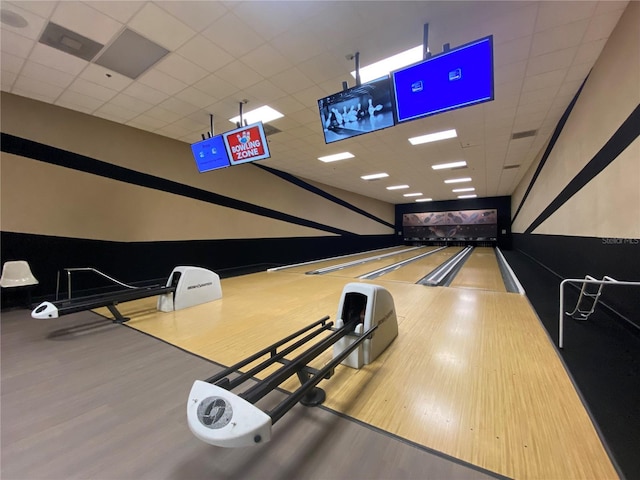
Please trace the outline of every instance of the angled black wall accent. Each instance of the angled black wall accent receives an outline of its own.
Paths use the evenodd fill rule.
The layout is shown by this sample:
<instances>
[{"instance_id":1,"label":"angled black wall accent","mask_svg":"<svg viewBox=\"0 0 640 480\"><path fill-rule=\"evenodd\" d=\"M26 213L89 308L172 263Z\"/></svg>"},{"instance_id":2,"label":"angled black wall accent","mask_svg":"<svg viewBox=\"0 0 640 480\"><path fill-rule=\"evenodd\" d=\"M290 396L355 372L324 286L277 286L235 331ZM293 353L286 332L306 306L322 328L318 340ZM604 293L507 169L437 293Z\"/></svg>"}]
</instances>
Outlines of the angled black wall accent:
<instances>
[{"instance_id":1,"label":"angled black wall accent","mask_svg":"<svg viewBox=\"0 0 640 480\"><path fill-rule=\"evenodd\" d=\"M394 225L367 212L345 201L326 192L321 189L310 184L288 173L284 172L256 163L254 165L283 179L333 202L373 220L388 227L393 229Z\"/></svg>"},{"instance_id":2,"label":"angled black wall accent","mask_svg":"<svg viewBox=\"0 0 640 480\"><path fill-rule=\"evenodd\" d=\"M563 114L554 131L547 147L539 163L519 204L514 215L511 220L512 225L517 217L537 179L555 145L555 144L563 129L570 114L574 107L589 76L587 75L571 102Z\"/></svg>"},{"instance_id":3,"label":"angled black wall accent","mask_svg":"<svg viewBox=\"0 0 640 480\"><path fill-rule=\"evenodd\" d=\"M2 133L0 137L0 147L2 151L36 160L77 170L124 182L170 193L258 215L339 235L357 235L350 232L246 202L151 175L139 172L64 150L8 134Z\"/></svg>"},{"instance_id":4,"label":"angled black wall accent","mask_svg":"<svg viewBox=\"0 0 640 480\"><path fill-rule=\"evenodd\" d=\"M602 148L568 184L541 213L523 233L531 233L542 223L619 156L640 134L640 104L634 110Z\"/></svg>"}]
</instances>

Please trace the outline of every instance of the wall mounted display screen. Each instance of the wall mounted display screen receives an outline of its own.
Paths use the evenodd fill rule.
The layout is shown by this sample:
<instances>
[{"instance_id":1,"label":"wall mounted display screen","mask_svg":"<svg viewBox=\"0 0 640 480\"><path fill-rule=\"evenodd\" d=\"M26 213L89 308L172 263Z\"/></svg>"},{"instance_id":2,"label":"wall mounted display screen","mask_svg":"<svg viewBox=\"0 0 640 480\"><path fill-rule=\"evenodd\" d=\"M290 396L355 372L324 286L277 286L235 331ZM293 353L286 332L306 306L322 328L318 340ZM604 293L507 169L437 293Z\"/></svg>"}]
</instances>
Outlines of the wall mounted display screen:
<instances>
[{"instance_id":1,"label":"wall mounted display screen","mask_svg":"<svg viewBox=\"0 0 640 480\"><path fill-rule=\"evenodd\" d=\"M230 166L230 162L222 135L218 135L190 145L198 169L200 173Z\"/></svg>"},{"instance_id":2,"label":"wall mounted display screen","mask_svg":"<svg viewBox=\"0 0 640 480\"><path fill-rule=\"evenodd\" d=\"M227 132L222 134L224 140L231 165L235 165L270 158L270 154L262 122L258 122L250 125Z\"/></svg>"},{"instance_id":3,"label":"wall mounted display screen","mask_svg":"<svg viewBox=\"0 0 640 480\"><path fill-rule=\"evenodd\" d=\"M386 76L362 85L353 87L318 100L319 111L325 140L327 144L390 127L395 125L390 78Z\"/></svg>"},{"instance_id":4,"label":"wall mounted display screen","mask_svg":"<svg viewBox=\"0 0 640 480\"><path fill-rule=\"evenodd\" d=\"M454 239L485 240L495 240L497 236L497 209L484 209L482 210L472 210L416 213L403 214L403 233L405 238L425 240Z\"/></svg>"},{"instance_id":5,"label":"wall mounted display screen","mask_svg":"<svg viewBox=\"0 0 640 480\"><path fill-rule=\"evenodd\" d=\"M395 96L396 116L399 123L493 100L494 94L492 35L451 50L391 73Z\"/></svg>"}]
</instances>

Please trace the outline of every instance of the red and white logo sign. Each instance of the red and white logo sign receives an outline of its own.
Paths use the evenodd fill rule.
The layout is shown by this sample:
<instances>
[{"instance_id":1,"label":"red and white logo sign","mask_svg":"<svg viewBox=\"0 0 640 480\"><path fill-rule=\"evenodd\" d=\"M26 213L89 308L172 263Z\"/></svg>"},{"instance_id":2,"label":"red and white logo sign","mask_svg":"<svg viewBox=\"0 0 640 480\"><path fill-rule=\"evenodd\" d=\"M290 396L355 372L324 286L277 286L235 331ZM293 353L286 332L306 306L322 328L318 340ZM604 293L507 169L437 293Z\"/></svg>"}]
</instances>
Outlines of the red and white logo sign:
<instances>
[{"instance_id":1,"label":"red and white logo sign","mask_svg":"<svg viewBox=\"0 0 640 480\"><path fill-rule=\"evenodd\" d=\"M225 139L227 143L231 164L235 164L262 159L269 156L268 149L266 146L266 140L261 130L258 125L251 125L225 134Z\"/></svg>"}]
</instances>

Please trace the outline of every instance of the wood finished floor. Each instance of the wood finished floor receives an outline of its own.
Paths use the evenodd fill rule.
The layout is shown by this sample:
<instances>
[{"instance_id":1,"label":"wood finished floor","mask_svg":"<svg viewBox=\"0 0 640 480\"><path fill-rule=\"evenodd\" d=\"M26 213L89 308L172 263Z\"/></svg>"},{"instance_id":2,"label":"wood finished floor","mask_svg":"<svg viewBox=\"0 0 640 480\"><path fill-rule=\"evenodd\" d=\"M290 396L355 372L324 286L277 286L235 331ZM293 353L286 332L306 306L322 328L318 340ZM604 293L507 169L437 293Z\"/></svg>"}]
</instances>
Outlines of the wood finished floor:
<instances>
[{"instance_id":1,"label":"wood finished floor","mask_svg":"<svg viewBox=\"0 0 640 480\"><path fill-rule=\"evenodd\" d=\"M334 377L320 385L327 391L326 407L416 443L505 476L526 479L608 479L619 478L586 411L542 325L524 296L492 290L493 286L475 280L472 288L433 288L381 277L369 282L388 288L394 299L399 325L399 336L375 362L359 371L340 366ZM154 298L122 305L120 310L133 318L128 325L221 364L229 366L328 313L334 320L343 286L355 280L342 271L324 275L305 275L296 271L283 270L230 278L222 281L223 299L174 313L156 313ZM319 367L330 357L328 352L311 365ZM472 262L468 275L485 270ZM274 436L283 435L284 428L275 425ZM293 380L283 385L290 390L297 386Z\"/></svg>"},{"instance_id":2,"label":"wood finished floor","mask_svg":"<svg viewBox=\"0 0 640 480\"><path fill-rule=\"evenodd\" d=\"M270 442L259 447L228 449L210 446L196 439L186 425L186 399L194 379L203 378L220 371L221 367L125 326L111 323L91 312L84 312L49 321L31 319L27 310L1 313L1 443L0 476L3 480L68 479L122 480L141 479L240 479L244 480L339 479L488 479L496 476L350 420L323 408L307 408L297 404L277 425L278 433ZM270 401L280 401L284 394L275 391Z\"/></svg>"}]
</instances>

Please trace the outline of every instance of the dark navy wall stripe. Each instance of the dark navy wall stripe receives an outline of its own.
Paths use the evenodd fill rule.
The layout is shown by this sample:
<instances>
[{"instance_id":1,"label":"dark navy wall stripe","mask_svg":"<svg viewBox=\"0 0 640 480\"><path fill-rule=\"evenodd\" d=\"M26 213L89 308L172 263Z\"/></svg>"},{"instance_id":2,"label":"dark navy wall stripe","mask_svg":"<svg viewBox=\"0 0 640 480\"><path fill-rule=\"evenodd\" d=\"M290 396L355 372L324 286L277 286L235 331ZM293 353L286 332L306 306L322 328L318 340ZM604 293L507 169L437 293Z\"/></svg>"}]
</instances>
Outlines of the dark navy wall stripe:
<instances>
[{"instance_id":1,"label":"dark navy wall stripe","mask_svg":"<svg viewBox=\"0 0 640 480\"><path fill-rule=\"evenodd\" d=\"M588 74L576 94L565 111L557 125L553 133L548 145L532 178L530 181L526 191L520 202L518 207L511 221L512 226L517 217L537 179L549 156L554 147L557 140L564 127L567 120L578 99L581 92L589 76Z\"/></svg>"},{"instance_id":2,"label":"dark navy wall stripe","mask_svg":"<svg viewBox=\"0 0 640 480\"><path fill-rule=\"evenodd\" d=\"M390 228L395 229L394 225L379 218L370 213L363 210L308 183L290 174L256 163L254 165L287 181L294 184L299 187L307 190L335 203L373 220Z\"/></svg>"},{"instance_id":3,"label":"dark navy wall stripe","mask_svg":"<svg viewBox=\"0 0 640 480\"><path fill-rule=\"evenodd\" d=\"M162 191L254 214L339 235L357 235L350 232L270 209L214 193L108 163L5 133L1 133L0 140L1 151L61 166L144 187Z\"/></svg>"},{"instance_id":4,"label":"dark navy wall stripe","mask_svg":"<svg viewBox=\"0 0 640 480\"><path fill-rule=\"evenodd\" d=\"M609 140L593 158L569 183L556 197L549 205L531 224L524 233L531 233L552 214L617 158L640 134L640 105L638 105L630 115L623 123Z\"/></svg>"}]
</instances>

